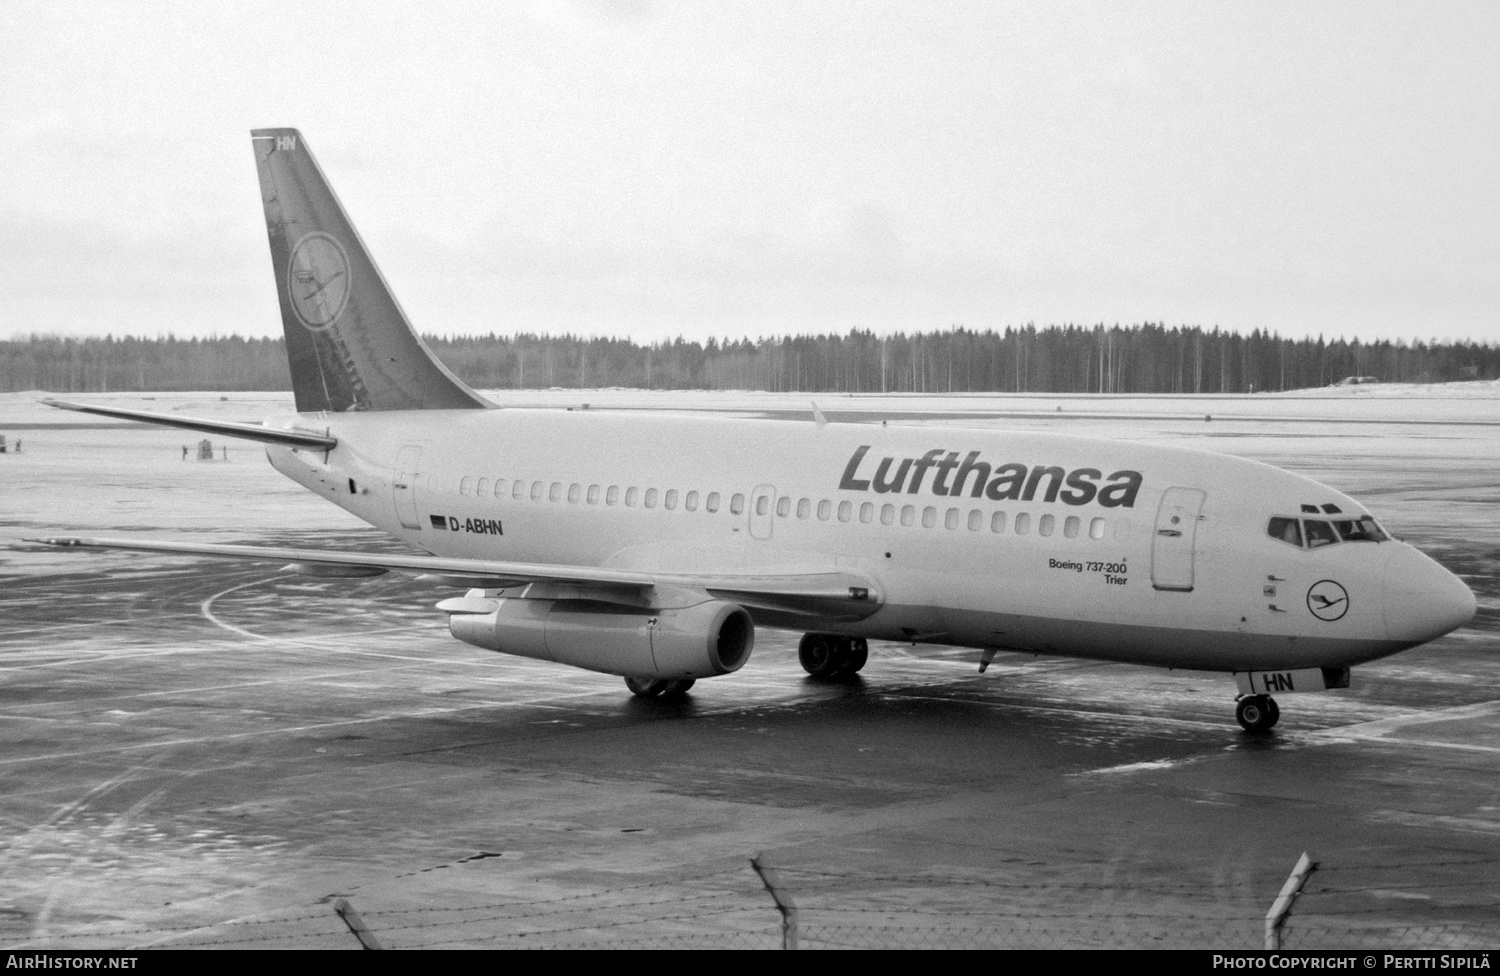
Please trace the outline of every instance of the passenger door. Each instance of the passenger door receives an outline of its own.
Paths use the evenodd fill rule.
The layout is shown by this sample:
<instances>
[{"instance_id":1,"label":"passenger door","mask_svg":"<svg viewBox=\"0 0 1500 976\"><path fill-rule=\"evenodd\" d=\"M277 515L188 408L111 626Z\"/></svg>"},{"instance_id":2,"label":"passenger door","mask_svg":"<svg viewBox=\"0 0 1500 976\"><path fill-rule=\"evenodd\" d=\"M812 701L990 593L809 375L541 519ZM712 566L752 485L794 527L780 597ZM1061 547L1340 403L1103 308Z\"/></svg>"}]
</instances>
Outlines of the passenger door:
<instances>
[{"instance_id":1,"label":"passenger door","mask_svg":"<svg viewBox=\"0 0 1500 976\"><path fill-rule=\"evenodd\" d=\"M1200 489L1173 487L1164 491L1160 504L1153 538L1151 576L1153 587L1158 590L1189 592L1194 589L1194 558L1196 539L1196 531L1206 494Z\"/></svg>"},{"instance_id":2,"label":"passenger door","mask_svg":"<svg viewBox=\"0 0 1500 976\"><path fill-rule=\"evenodd\" d=\"M402 526L411 529L421 529L417 512L416 493L416 480L418 475L420 456L422 450L420 446L409 445L401 448L398 454L393 481L393 493L395 509Z\"/></svg>"}]
</instances>

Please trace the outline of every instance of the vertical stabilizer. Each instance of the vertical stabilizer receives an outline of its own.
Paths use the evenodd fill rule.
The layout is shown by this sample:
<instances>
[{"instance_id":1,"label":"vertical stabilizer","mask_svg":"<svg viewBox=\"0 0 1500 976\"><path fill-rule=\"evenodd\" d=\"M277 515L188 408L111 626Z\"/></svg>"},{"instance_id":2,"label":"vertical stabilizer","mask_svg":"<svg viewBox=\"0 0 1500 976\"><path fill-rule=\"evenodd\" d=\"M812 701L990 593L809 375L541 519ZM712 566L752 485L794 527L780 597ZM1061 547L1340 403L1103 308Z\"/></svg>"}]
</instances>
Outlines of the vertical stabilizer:
<instances>
[{"instance_id":1,"label":"vertical stabilizer","mask_svg":"<svg viewBox=\"0 0 1500 976\"><path fill-rule=\"evenodd\" d=\"M264 205L296 404L298 412L470 408L493 406L452 375L434 356L411 327L304 141L295 128L252 130L252 140Z\"/></svg>"}]
</instances>

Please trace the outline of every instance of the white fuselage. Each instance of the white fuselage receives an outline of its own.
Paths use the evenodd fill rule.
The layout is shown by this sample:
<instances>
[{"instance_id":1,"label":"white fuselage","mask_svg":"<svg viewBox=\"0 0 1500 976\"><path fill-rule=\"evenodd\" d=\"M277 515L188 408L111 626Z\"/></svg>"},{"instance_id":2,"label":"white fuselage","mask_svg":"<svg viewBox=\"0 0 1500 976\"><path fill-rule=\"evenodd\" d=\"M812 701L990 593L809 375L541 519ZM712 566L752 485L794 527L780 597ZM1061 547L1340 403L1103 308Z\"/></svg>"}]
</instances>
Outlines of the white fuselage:
<instances>
[{"instance_id":1,"label":"white fuselage","mask_svg":"<svg viewBox=\"0 0 1500 976\"><path fill-rule=\"evenodd\" d=\"M876 581L883 606L863 621L796 626L872 638L1018 650L1219 671L1348 666L1434 639L1473 608L1473 596L1456 578L1403 542L1357 540L1308 549L1268 535L1270 518L1362 518L1364 506L1318 482L1259 463L1195 450L1060 435L935 427L797 423L710 417L503 409L301 415L272 425L330 432L340 443L328 453L272 446L267 452L277 469L380 529L436 555L687 574L848 570Z\"/></svg>"}]
</instances>

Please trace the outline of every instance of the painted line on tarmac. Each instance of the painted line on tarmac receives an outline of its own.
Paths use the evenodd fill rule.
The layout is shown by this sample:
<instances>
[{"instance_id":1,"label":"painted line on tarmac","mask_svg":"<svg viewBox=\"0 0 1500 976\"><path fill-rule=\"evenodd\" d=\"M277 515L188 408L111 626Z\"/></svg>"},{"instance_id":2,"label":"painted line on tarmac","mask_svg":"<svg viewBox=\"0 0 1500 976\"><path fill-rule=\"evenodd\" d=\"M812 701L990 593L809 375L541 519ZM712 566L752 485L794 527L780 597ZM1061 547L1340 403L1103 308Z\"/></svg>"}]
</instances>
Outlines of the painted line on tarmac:
<instances>
[{"instance_id":1,"label":"painted line on tarmac","mask_svg":"<svg viewBox=\"0 0 1500 976\"><path fill-rule=\"evenodd\" d=\"M1487 717L1500 714L1500 700L1405 714L1343 727L1324 730L1318 734L1339 735L1379 736L1412 725L1437 723Z\"/></svg>"},{"instance_id":2,"label":"painted line on tarmac","mask_svg":"<svg viewBox=\"0 0 1500 976\"><path fill-rule=\"evenodd\" d=\"M1082 708L1053 707L1031 704L1019 701L991 701L904 693L900 689L881 692L893 697L944 702L955 704L974 704L990 708L1113 720L1126 720L1132 723L1148 722L1153 724L1188 728L1224 730L1230 728L1225 723L1154 715L1143 715L1126 712L1099 711Z\"/></svg>"},{"instance_id":3,"label":"painted line on tarmac","mask_svg":"<svg viewBox=\"0 0 1500 976\"><path fill-rule=\"evenodd\" d=\"M1305 739L1327 741L1353 740L1385 743L1404 746L1418 746L1495 754L1500 754L1500 747L1467 742L1453 742L1425 739L1389 737L1391 733L1416 725L1483 719L1500 715L1500 700L1405 714L1363 723L1309 733Z\"/></svg>"},{"instance_id":4,"label":"painted line on tarmac","mask_svg":"<svg viewBox=\"0 0 1500 976\"><path fill-rule=\"evenodd\" d=\"M396 634L429 634L433 632L418 624L347 634L331 634L324 637L304 638L287 638L265 637L264 641L301 647L326 653L375 657L418 662L441 663L442 658L423 658L368 650L327 647L325 643L348 640L352 638ZM39 669L91 664L101 662L119 662L187 654L198 656L240 649L243 645L235 643L224 643L211 650L199 645L166 649L67 657L40 663L0 667L0 674ZM56 653L49 651L24 652L26 656ZM475 661L464 662L473 665Z\"/></svg>"},{"instance_id":5,"label":"painted line on tarmac","mask_svg":"<svg viewBox=\"0 0 1500 976\"><path fill-rule=\"evenodd\" d=\"M406 712L396 712L337 721L234 733L223 735L149 741L92 750L84 750L0 759L0 767L65 759L94 757L143 750L162 750L171 748L301 733L397 720L436 717L483 709L526 707L570 699L598 697L603 691L585 692L518 701L500 702L483 702L449 708L435 708Z\"/></svg>"}]
</instances>

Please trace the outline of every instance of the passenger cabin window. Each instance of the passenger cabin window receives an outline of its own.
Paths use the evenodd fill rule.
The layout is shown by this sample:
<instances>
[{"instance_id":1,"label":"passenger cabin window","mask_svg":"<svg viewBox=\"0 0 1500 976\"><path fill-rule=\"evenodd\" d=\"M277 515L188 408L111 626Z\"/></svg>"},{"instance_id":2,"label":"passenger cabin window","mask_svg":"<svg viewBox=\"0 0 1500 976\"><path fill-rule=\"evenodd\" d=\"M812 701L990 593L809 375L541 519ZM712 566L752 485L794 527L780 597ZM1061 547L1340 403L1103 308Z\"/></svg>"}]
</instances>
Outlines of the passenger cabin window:
<instances>
[{"instance_id":1,"label":"passenger cabin window","mask_svg":"<svg viewBox=\"0 0 1500 976\"><path fill-rule=\"evenodd\" d=\"M691 512L697 510L699 499L699 492L695 490L687 493L684 506L685 510Z\"/></svg>"},{"instance_id":2,"label":"passenger cabin window","mask_svg":"<svg viewBox=\"0 0 1500 976\"><path fill-rule=\"evenodd\" d=\"M950 508L945 512L944 521L945 528L951 530L959 528L960 513L957 508Z\"/></svg>"},{"instance_id":3,"label":"passenger cabin window","mask_svg":"<svg viewBox=\"0 0 1500 976\"><path fill-rule=\"evenodd\" d=\"M488 496L490 489L490 482L488 478L482 477L478 479L476 490L476 495L481 497Z\"/></svg>"},{"instance_id":4,"label":"passenger cabin window","mask_svg":"<svg viewBox=\"0 0 1500 976\"><path fill-rule=\"evenodd\" d=\"M1004 533L1006 522L1006 517L1004 511L997 511L992 515L990 525L992 533Z\"/></svg>"},{"instance_id":5,"label":"passenger cabin window","mask_svg":"<svg viewBox=\"0 0 1500 976\"><path fill-rule=\"evenodd\" d=\"M570 503L579 503L582 493L582 485L574 483L569 486L567 498Z\"/></svg>"},{"instance_id":6,"label":"passenger cabin window","mask_svg":"<svg viewBox=\"0 0 1500 976\"><path fill-rule=\"evenodd\" d=\"M915 524L916 512L915 506L909 505L905 505L901 507L900 518L900 525L909 527Z\"/></svg>"},{"instance_id":7,"label":"passenger cabin window","mask_svg":"<svg viewBox=\"0 0 1500 976\"><path fill-rule=\"evenodd\" d=\"M459 491L460 495L469 496L472 492L473 482L473 478L469 476L463 476L460 482Z\"/></svg>"},{"instance_id":8,"label":"passenger cabin window","mask_svg":"<svg viewBox=\"0 0 1500 976\"><path fill-rule=\"evenodd\" d=\"M978 509L973 509L969 512L967 524L969 531L978 531L982 529L983 525L983 512Z\"/></svg>"},{"instance_id":9,"label":"passenger cabin window","mask_svg":"<svg viewBox=\"0 0 1500 976\"><path fill-rule=\"evenodd\" d=\"M788 496L782 496L777 500L776 509L776 516L783 518L788 517L791 512L792 499Z\"/></svg>"},{"instance_id":10,"label":"passenger cabin window","mask_svg":"<svg viewBox=\"0 0 1500 976\"><path fill-rule=\"evenodd\" d=\"M549 492L549 501L556 502L560 501L563 495L563 485L559 482L555 482L551 484Z\"/></svg>"},{"instance_id":11,"label":"passenger cabin window","mask_svg":"<svg viewBox=\"0 0 1500 976\"><path fill-rule=\"evenodd\" d=\"M1024 535L1028 534L1030 527L1030 521L1031 517L1029 513L1020 513L1015 517L1014 524L1014 533L1018 535Z\"/></svg>"},{"instance_id":12,"label":"passenger cabin window","mask_svg":"<svg viewBox=\"0 0 1500 976\"><path fill-rule=\"evenodd\" d=\"M525 497L526 486L525 482L518 480L514 482L512 494L513 500L521 500Z\"/></svg>"},{"instance_id":13,"label":"passenger cabin window","mask_svg":"<svg viewBox=\"0 0 1500 976\"><path fill-rule=\"evenodd\" d=\"M883 504L881 508L880 519L881 524L888 526L893 524L895 520L895 506L891 504Z\"/></svg>"},{"instance_id":14,"label":"passenger cabin window","mask_svg":"<svg viewBox=\"0 0 1500 976\"><path fill-rule=\"evenodd\" d=\"M620 487L611 485L607 488L606 495L606 504L611 506L618 503L620 495Z\"/></svg>"},{"instance_id":15,"label":"passenger cabin window","mask_svg":"<svg viewBox=\"0 0 1500 976\"><path fill-rule=\"evenodd\" d=\"M1078 536L1080 524L1080 519L1076 516L1068 516L1065 521L1064 526L1064 534L1066 538L1072 539Z\"/></svg>"},{"instance_id":16,"label":"passenger cabin window","mask_svg":"<svg viewBox=\"0 0 1500 976\"><path fill-rule=\"evenodd\" d=\"M599 502L601 491L601 486L596 484L588 486L587 495L587 503L593 505Z\"/></svg>"},{"instance_id":17,"label":"passenger cabin window","mask_svg":"<svg viewBox=\"0 0 1500 976\"><path fill-rule=\"evenodd\" d=\"M625 505L632 508L636 505L639 493L637 487L628 487L625 493Z\"/></svg>"},{"instance_id":18,"label":"passenger cabin window","mask_svg":"<svg viewBox=\"0 0 1500 976\"><path fill-rule=\"evenodd\" d=\"M758 516L764 516L768 514L770 509L770 501L769 496L762 494L756 498L755 513Z\"/></svg>"},{"instance_id":19,"label":"passenger cabin window","mask_svg":"<svg viewBox=\"0 0 1500 976\"><path fill-rule=\"evenodd\" d=\"M809 517L811 512L811 504L810 500L806 498L798 499L797 506L797 517L800 519L805 519Z\"/></svg>"},{"instance_id":20,"label":"passenger cabin window","mask_svg":"<svg viewBox=\"0 0 1500 976\"><path fill-rule=\"evenodd\" d=\"M664 507L669 510L674 510L677 506L679 493L677 489L672 489L665 492L664 503Z\"/></svg>"},{"instance_id":21,"label":"passenger cabin window","mask_svg":"<svg viewBox=\"0 0 1500 976\"><path fill-rule=\"evenodd\" d=\"M1043 514L1039 520L1038 531L1039 535L1046 537L1050 537L1054 531L1055 517L1051 514Z\"/></svg>"},{"instance_id":22,"label":"passenger cabin window","mask_svg":"<svg viewBox=\"0 0 1500 976\"><path fill-rule=\"evenodd\" d=\"M845 500L839 503L837 511L838 520L842 522L847 522L851 520L853 513L853 503Z\"/></svg>"},{"instance_id":23,"label":"passenger cabin window","mask_svg":"<svg viewBox=\"0 0 1500 976\"><path fill-rule=\"evenodd\" d=\"M827 521L830 517L832 509L830 501L825 499L818 502L817 509L817 518L822 521Z\"/></svg>"},{"instance_id":24,"label":"passenger cabin window","mask_svg":"<svg viewBox=\"0 0 1500 976\"><path fill-rule=\"evenodd\" d=\"M868 523L872 522L874 515L874 503L866 502L861 504L859 517L860 523Z\"/></svg>"},{"instance_id":25,"label":"passenger cabin window","mask_svg":"<svg viewBox=\"0 0 1500 976\"><path fill-rule=\"evenodd\" d=\"M646 489L644 496L644 505L648 508L653 508L657 505L658 490L654 488Z\"/></svg>"},{"instance_id":26,"label":"passenger cabin window","mask_svg":"<svg viewBox=\"0 0 1500 976\"><path fill-rule=\"evenodd\" d=\"M714 513L718 511L720 503L720 493L716 492L710 492L706 498L705 507L705 512Z\"/></svg>"},{"instance_id":27,"label":"passenger cabin window","mask_svg":"<svg viewBox=\"0 0 1500 976\"><path fill-rule=\"evenodd\" d=\"M745 497L742 493L736 493L731 496L730 507L731 514L740 514L744 511Z\"/></svg>"},{"instance_id":28,"label":"passenger cabin window","mask_svg":"<svg viewBox=\"0 0 1500 976\"><path fill-rule=\"evenodd\" d=\"M541 501L545 487L543 482L538 481L534 481L531 486L530 497L532 501Z\"/></svg>"},{"instance_id":29,"label":"passenger cabin window","mask_svg":"<svg viewBox=\"0 0 1500 976\"><path fill-rule=\"evenodd\" d=\"M1095 518L1091 520L1089 530L1089 537L1094 540L1103 540L1105 532L1105 519L1101 518Z\"/></svg>"}]
</instances>

